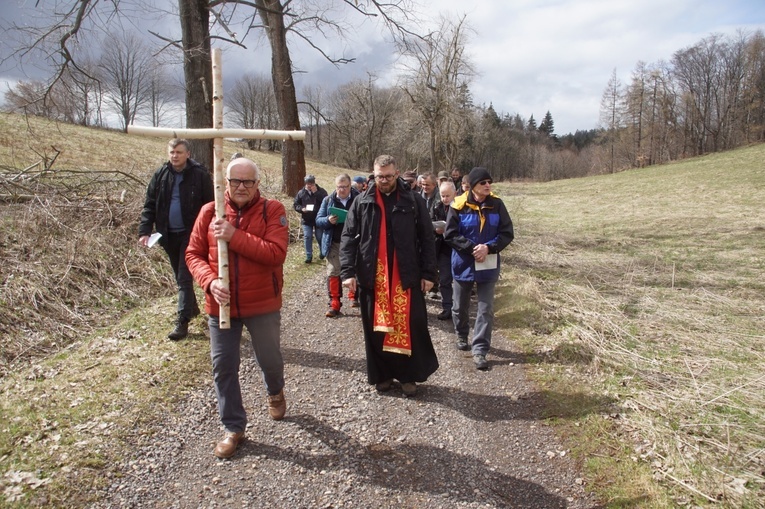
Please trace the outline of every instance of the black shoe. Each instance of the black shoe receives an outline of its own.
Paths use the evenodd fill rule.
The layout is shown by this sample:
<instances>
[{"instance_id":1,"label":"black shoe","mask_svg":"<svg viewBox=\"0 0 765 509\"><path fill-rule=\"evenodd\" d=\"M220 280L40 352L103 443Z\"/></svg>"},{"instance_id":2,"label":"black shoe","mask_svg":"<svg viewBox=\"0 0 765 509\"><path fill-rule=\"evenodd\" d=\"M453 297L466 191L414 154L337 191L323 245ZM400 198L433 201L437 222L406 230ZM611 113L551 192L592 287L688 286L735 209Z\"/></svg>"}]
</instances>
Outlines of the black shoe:
<instances>
[{"instance_id":1,"label":"black shoe","mask_svg":"<svg viewBox=\"0 0 765 509\"><path fill-rule=\"evenodd\" d=\"M442 312L437 315L437 319L440 320L446 320L450 319L452 315L450 310L443 310Z\"/></svg>"},{"instance_id":2,"label":"black shoe","mask_svg":"<svg viewBox=\"0 0 765 509\"><path fill-rule=\"evenodd\" d=\"M304 262L304 263L308 264L312 263L312 258L306 258Z\"/></svg>"},{"instance_id":3,"label":"black shoe","mask_svg":"<svg viewBox=\"0 0 765 509\"><path fill-rule=\"evenodd\" d=\"M388 379L383 381L376 384L376 390L379 392L386 392L390 390L391 389L393 380L392 379Z\"/></svg>"},{"instance_id":4,"label":"black shoe","mask_svg":"<svg viewBox=\"0 0 765 509\"><path fill-rule=\"evenodd\" d=\"M467 340L467 338L459 337L456 344L456 348L459 350L463 351L467 351L469 348Z\"/></svg>"},{"instance_id":5,"label":"black shoe","mask_svg":"<svg viewBox=\"0 0 765 509\"><path fill-rule=\"evenodd\" d=\"M472 356L477 370L487 370L489 365L486 359L485 355L479 354L477 354Z\"/></svg>"},{"instance_id":6,"label":"black shoe","mask_svg":"<svg viewBox=\"0 0 765 509\"><path fill-rule=\"evenodd\" d=\"M402 383L402 390L405 396L409 398L409 397L413 397L417 395L417 386L415 382L409 382L405 383Z\"/></svg>"},{"instance_id":7,"label":"black shoe","mask_svg":"<svg viewBox=\"0 0 765 509\"><path fill-rule=\"evenodd\" d=\"M168 339L175 341L185 338L188 334L188 320L179 319L174 330L167 335Z\"/></svg>"},{"instance_id":8,"label":"black shoe","mask_svg":"<svg viewBox=\"0 0 765 509\"><path fill-rule=\"evenodd\" d=\"M359 308L360 306L360 304L358 300L354 300L353 302L352 300L351 307L354 308Z\"/></svg>"},{"instance_id":9,"label":"black shoe","mask_svg":"<svg viewBox=\"0 0 765 509\"><path fill-rule=\"evenodd\" d=\"M319 258L320 260L324 260L325 258L325 256L324 255L320 255Z\"/></svg>"}]
</instances>

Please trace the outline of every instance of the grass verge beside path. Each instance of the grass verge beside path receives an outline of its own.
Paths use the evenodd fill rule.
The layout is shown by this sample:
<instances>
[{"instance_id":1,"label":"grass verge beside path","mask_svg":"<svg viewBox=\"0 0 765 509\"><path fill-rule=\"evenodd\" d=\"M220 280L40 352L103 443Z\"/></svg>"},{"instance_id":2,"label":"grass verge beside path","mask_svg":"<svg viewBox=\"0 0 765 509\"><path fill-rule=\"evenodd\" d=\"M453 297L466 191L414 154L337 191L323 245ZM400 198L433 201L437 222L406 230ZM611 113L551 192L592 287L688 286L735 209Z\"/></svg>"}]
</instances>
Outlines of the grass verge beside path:
<instances>
[{"instance_id":1,"label":"grass verge beside path","mask_svg":"<svg viewBox=\"0 0 765 509\"><path fill-rule=\"evenodd\" d=\"M517 238L505 256L505 271L496 307L498 324L533 356L531 372L543 386L565 393L578 386L615 401L595 414L581 409L581 418L564 421L554 415L576 415L577 400L550 401L549 415L560 424L562 433L569 436L589 474L591 487L602 494L611 507L667 507L688 505L734 507L765 507L765 300L763 242L765 235L765 171L765 144L674 164L599 177L545 183L499 186L515 224Z\"/></svg>"},{"instance_id":2,"label":"grass verge beside path","mask_svg":"<svg viewBox=\"0 0 765 509\"><path fill-rule=\"evenodd\" d=\"M0 379L0 472L0 507L79 507L93 501L94 494L116 474L109 466L130 455L131 436L148 432L189 391L210 381L209 347L206 320L200 317L193 320L190 337L177 343L165 339L174 318L175 302L172 297L153 300L152 306L134 310L113 327L102 329L65 349L56 355ZM305 266L302 243L291 245L285 265L285 298L298 289L300 281L311 270L323 270L315 265Z\"/></svg>"}]
</instances>

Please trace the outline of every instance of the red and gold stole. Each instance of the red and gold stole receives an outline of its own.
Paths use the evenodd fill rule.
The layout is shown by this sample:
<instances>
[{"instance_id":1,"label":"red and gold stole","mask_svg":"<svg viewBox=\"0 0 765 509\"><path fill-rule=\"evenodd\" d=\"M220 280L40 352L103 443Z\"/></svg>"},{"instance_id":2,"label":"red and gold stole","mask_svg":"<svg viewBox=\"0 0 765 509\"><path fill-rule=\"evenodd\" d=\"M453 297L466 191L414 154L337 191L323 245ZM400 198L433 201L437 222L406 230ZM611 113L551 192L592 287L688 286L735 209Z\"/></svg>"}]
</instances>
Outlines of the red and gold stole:
<instances>
[{"instance_id":1,"label":"red and gold stole","mask_svg":"<svg viewBox=\"0 0 765 509\"><path fill-rule=\"evenodd\" d=\"M383 351L402 354L411 356L412 350L409 320L411 299L411 290L404 290L402 286L399 273L397 256L394 249L392 264L392 281L388 281L389 265L387 242L386 209L379 189L376 195L376 201L381 211L380 231L379 235L375 282L375 294L373 316L373 327L375 331L386 332L383 342Z\"/></svg>"}]
</instances>

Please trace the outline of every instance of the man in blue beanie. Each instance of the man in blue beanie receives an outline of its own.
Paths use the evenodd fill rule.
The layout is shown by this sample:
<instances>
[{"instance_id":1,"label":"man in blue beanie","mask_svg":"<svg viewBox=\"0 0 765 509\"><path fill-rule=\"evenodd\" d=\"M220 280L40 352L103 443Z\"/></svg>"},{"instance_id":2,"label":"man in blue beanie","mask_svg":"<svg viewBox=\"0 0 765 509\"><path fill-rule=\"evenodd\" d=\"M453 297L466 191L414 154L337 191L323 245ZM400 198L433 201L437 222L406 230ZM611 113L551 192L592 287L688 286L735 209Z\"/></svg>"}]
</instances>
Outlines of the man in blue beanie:
<instances>
[{"instance_id":1,"label":"man in blue beanie","mask_svg":"<svg viewBox=\"0 0 765 509\"><path fill-rule=\"evenodd\" d=\"M453 299L452 316L459 350L468 350L469 312L471 289L475 283L478 303L473 335L472 348L473 359L477 369L485 371L489 367L486 357L490 349L494 315L493 307L495 286L499 277L500 267L499 253L512 242L514 235L512 221L502 200L491 191L492 178L485 167L475 167L468 175L470 190L455 198L448 212L443 240L452 247Z\"/></svg>"}]
</instances>

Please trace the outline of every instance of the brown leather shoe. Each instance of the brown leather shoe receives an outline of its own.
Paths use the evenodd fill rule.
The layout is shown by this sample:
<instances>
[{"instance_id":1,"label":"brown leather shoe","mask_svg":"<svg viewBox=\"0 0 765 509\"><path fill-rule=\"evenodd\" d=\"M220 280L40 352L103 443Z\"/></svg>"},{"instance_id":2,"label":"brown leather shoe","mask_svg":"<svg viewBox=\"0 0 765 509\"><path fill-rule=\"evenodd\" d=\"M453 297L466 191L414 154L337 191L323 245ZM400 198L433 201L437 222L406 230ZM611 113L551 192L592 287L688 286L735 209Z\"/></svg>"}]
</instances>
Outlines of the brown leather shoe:
<instances>
[{"instance_id":1,"label":"brown leather shoe","mask_svg":"<svg viewBox=\"0 0 765 509\"><path fill-rule=\"evenodd\" d=\"M226 432L223 438L216 446L214 450L214 455L219 458L223 459L232 457L235 453L238 445L245 440L245 432Z\"/></svg>"},{"instance_id":2,"label":"brown leather shoe","mask_svg":"<svg viewBox=\"0 0 765 509\"><path fill-rule=\"evenodd\" d=\"M281 390L278 394L273 396L269 395L267 399L268 401L268 409L270 417L274 420L282 420L286 412L286 402L283 390Z\"/></svg>"},{"instance_id":3,"label":"brown leather shoe","mask_svg":"<svg viewBox=\"0 0 765 509\"><path fill-rule=\"evenodd\" d=\"M415 382L409 382L405 383L402 383L402 390L405 396L408 397L412 397L416 396L417 392L417 386Z\"/></svg>"}]
</instances>

